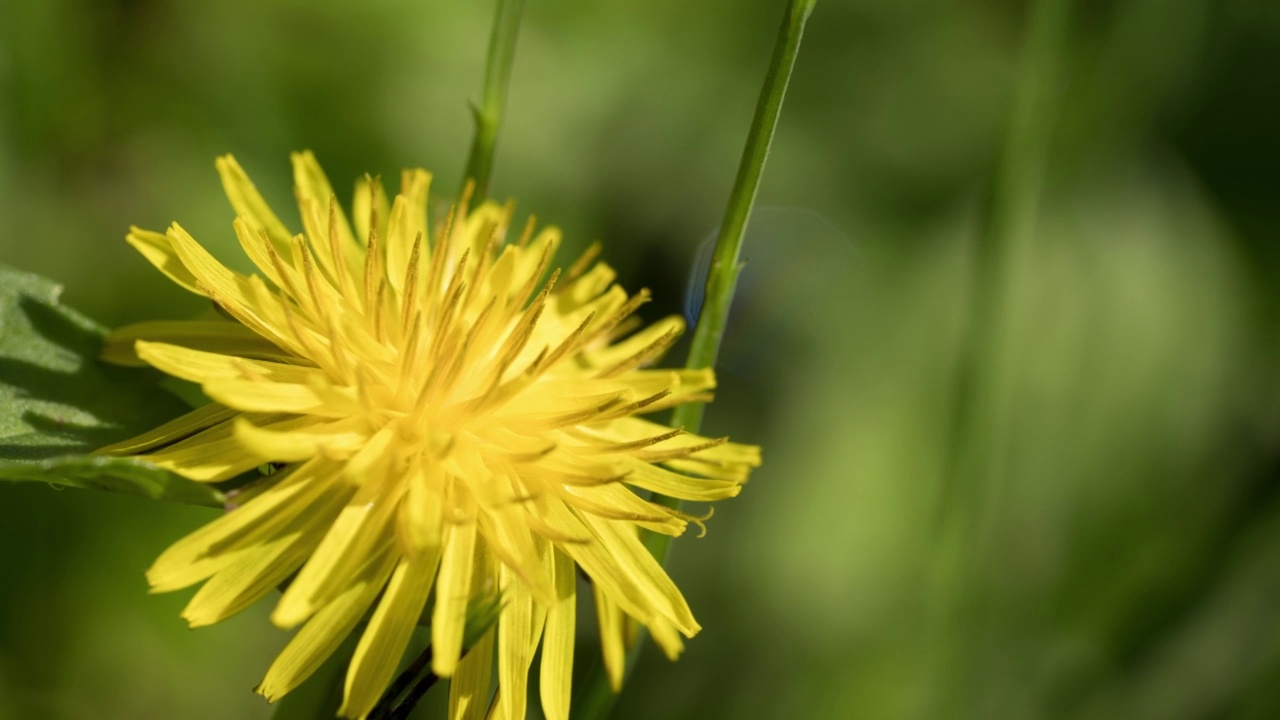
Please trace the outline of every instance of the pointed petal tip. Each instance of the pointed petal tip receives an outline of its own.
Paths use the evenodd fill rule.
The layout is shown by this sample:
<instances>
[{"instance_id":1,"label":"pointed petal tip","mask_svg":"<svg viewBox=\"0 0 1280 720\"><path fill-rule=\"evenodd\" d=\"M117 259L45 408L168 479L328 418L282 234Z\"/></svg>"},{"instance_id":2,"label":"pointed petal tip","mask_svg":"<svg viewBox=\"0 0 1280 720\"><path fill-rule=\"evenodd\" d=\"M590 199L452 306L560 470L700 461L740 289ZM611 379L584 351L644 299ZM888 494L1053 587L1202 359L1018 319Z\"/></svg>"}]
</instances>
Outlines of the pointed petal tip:
<instances>
[{"instance_id":1,"label":"pointed petal tip","mask_svg":"<svg viewBox=\"0 0 1280 720\"><path fill-rule=\"evenodd\" d=\"M291 630L307 620L313 613L309 605L301 603L286 603L283 599L269 617L272 624L283 630Z\"/></svg>"},{"instance_id":2,"label":"pointed petal tip","mask_svg":"<svg viewBox=\"0 0 1280 720\"><path fill-rule=\"evenodd\" d=\"M253 692L261 696L270 704L274 704L287 694L287 690L282 691L278 686L278 684L270 682L266 678L253 688Z\"/></svg>"},{"instance_id":3,"label":"pointed petal tip","mask_svg":"<svg viewBox=\"0 0 1280 720\"><path fill-rule=\"evenodd\" d=\"M366 720L374 708L377 702L376 696L372 701L363 702L358 706L354 706L351 692L347 691L344 694L343 702L338 711L337 716L349 720Z\"/></svg>"},{"instance_id":4,"label":"pointed petal tip","mask_svg":"<svg viewBox=\"0 0 1280 720\"><path fill-rule=\"evenodd\" d=\"M158 563L145 572L148 585L148 594L153 595L163 594L193 586L197 581L193 582L181 580L181 571L173 568L157 569Z\"/></svg>"},{"instance_id":5,"label":"pointed petal tip","mask_svg":"<svg viewBox=\"0 0 1280 720\"><path fill-rule=\"evenodd\" d=\"M458 662L457 658L449 658L437 655L432 658L432 672L440 678L450 678L456 670Z\"/></svg>"},{"instance_id":6,"label":"pointed petal tip","mask_svg":"<svg viewBox=\"0 0 1280 720\"><path fill-rule=\"evenodd\" d=\"M217 620L207 615L194 611L184 611L179 616L188 623L188 629L193 630L209 626L216 624Z\"/></svg>"}]
</instances>

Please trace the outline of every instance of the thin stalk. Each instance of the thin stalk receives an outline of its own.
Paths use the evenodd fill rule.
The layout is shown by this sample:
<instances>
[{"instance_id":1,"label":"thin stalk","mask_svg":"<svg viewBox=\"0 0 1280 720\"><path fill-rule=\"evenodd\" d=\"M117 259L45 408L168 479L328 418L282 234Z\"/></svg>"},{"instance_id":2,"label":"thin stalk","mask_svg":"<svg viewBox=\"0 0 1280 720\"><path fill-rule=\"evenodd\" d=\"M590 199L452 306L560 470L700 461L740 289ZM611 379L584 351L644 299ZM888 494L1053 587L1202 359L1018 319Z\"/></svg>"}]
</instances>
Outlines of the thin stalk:
<instances>
[{"instance_id":1,"label":"thin stalk","mask_svg":"<svg viewBox=\"0 0 1280 720\"><path fill-rule=\"evenodd\" d=\"M715 365L740 271L740 252L783 103L786 89L799 52L804 26L817 0L789 0L759 97L716 244L706 284L705 296L686 364L693 369L709 368ZM574 718L605 718L611 711L618 696L610 689L603 665L598 665L590 672L574 702ZM692 432L699 431L703 414L703 404L686 404L676 409L671 423ZM668 555L670 537L648 532L643 541L660 564ZM646 637L642 627L627 657L627 675L632 670ZM652 501L674 508L680 507L680 500L656 495Z\"/></svg>"},{"instance_id":2,"label":"thin stalk","mask_svg":"<svg viewBox=\"0 0 1280 720\"><path fill-rule=\"evenodd\" d=\"M475 132L462 185L469 179L475 182L474 196L478 202L485 198L492 168L498 133L505 106L524 0L497 0L487 57L481 106L472 106Z\"/></svg>"},{"instance_id":3,"label":"thin stalk","mask_svg":"<svg viewBox=\"0 0 1280 720\"><path fill-rule=\"evenodd\" d=\"M786 89L798 54L805 24L817 0L790 0L774 48L714 250L705 288L704 301L694 333L686 365L692 369L710 368L715 365L741 269L740 252L783 103ZM672 425L695 433L699 431L705 406L699 403L681 405L673 412ZM670 536L650 533L648 546L660 563L665 559ZM654 501L670 507L678 507L680 501L659 495Z\"/></svg>"}]
</instances>

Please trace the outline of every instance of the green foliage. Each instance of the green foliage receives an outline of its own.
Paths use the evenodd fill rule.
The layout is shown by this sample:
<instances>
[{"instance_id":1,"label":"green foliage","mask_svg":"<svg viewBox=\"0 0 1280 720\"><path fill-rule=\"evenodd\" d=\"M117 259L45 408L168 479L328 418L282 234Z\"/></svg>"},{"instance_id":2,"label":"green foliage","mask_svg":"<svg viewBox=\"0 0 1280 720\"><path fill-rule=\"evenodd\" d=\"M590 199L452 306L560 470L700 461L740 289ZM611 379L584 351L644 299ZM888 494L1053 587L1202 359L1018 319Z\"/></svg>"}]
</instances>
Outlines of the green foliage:
<instances>
[{"instance_id":1,"label":"green foliage","mask_svg":"<svg viewBox=\"0 0 1280 720\"><path fill-rule=\"evenodd\" d=\"M191 504L221 506L221 495L216 489L188 481L137 460L89 455L93 450L150 429L186 410L182 402L157 386L157 373L107 366L96 361L104 329L91 320L59 303L61 287L43 278L0 266L0 479L38 482L111 491Z\"/></svg>"}]
</instances>

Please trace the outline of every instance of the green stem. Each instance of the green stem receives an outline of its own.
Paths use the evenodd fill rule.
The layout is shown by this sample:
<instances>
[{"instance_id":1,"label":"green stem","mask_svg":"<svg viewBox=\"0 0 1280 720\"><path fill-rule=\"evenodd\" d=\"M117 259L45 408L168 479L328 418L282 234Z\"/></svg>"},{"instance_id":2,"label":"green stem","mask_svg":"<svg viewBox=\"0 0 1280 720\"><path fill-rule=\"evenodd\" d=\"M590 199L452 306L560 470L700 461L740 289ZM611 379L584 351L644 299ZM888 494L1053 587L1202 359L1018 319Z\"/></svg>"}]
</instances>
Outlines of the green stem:
<instances>
[{"instance_id":1,"label":"green stem","mask_svg":"<svg viewBox=\"0 0 1280 720\"><path fill-rule=\"evenodd\" d=\"M704 294L705 299L693 336L686 367L697 369L714 367L717 358L740 270L740 252L782 106L787 86L798 55L804 26L817 0L789 0L759 97L716 244ZM610 690L603 666L598 664L587 676L574 703L574 718L604 718L611 712L618 696ZM700 429L704 408L703 404L685 404L673 413L672 425L694 432ZM661 564L669 553L669 536L646 532L644 544ZM642 627L627 657L627 675L632 669L646 638ZM656 495L653 502L678 509L680 500Z\"/></svg>"},{"instance_id":2,"label":"green stem","mask_svg":"<svg viewBox=\"0 0 1280 720\"><path fill-rule=\"evenodd\" d=\"M464 179L475 182L474 197L477 202L485 199L493 162L498 132L501 122L514 58L516 42L525 0L497 0L487 57L482 102L479 107L472 106L475 133L469 155Z\"/></svg>"},{"instance_id":3,"label":"green stem","mask_svg":"<svg viewBox=\"0 0 1280 720\"><path fill-rule=\"evenodd\" d=\"M752 122L717 240L705 288L705 299L693 337L686 365L692 369L713 368L717 358L741 268L740 252L783 103L785 93L799 50L805 23L817 0L791 0L780 28L772 57L756 107ZM673 412L672 425L695 433L699 431L704 411L704 404L692 403L680 406ZM651 533L648 545L660 562L665 559L670 536ZM660 495L654 501L672 507L678 507L680 501Z\"/></svg>"}]
</instances>

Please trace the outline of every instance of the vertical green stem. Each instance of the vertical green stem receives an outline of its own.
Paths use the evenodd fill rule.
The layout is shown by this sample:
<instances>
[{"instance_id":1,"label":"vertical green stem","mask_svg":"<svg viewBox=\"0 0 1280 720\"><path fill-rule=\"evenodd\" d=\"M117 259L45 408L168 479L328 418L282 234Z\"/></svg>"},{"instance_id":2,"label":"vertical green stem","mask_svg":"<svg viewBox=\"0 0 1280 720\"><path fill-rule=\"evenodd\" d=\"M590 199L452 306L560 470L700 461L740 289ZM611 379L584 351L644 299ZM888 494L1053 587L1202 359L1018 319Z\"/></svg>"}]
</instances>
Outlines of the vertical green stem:
<instances>
[{"instance_id":1,"label":"vertical green stem","mask_svg":"<svg viewBox=\"0 0 1280 720\"><path fill-rule=\"evenodd\" d=\"M775 45L773 54L758 100L752 122L717 240L705 288L705 299L692 340L686 367L697 369L713 367L717 358L741 267L739 262L740 252L783 103L785 93L799 50L805 24L817 0L790 0ZM672 424L692 432L699 431L705 406L696 403L679 406L673 414ZM670 537L651 533L649 547L660 562L664 559ZM672 507L678 507L679 501L663 496L654 500Z\"/></svg>"},{"instance_id":2,"label":"vertical green stem","mask_svg":"<svg viewBox=\"0 0 1280 720\"><path fill-rule=\"evenodd\" d=\"M817 0L789 0L759 97L715 248L706 284L705 299L692 340L687 366L694 369L714 367L740 272L739 256L769 150L781 111L786 89L799 52L804 26ZM574 718L604 718L611 712L617 697L610 689L602 666L597 666L586 679L574 703ZM674 412L672 424L692 432L699 430L703 414L703 404L686 404ZM661 564L669 552L669 536L648 532L644 538L646 546ZM627 658L627 669L629 673L645 640L643 632L638 636ZM652 501L675 508L681 504L678 500L664 496L655 496Z\"/></svg>"},{"instance_id":3,"label":"vertical green stem","mask_svg":"<svg viewBox=\"0 0 1280 720\"><path fill-rule=\"evenodd\" d=\"M498 133L505 105L524 0L497 0L487 57L481 106L472 106L475 132L467 163L464 181L470 180L475 182L474 198L478 201L485 199L492 166Z\"/></svg>"}]
</instances>

